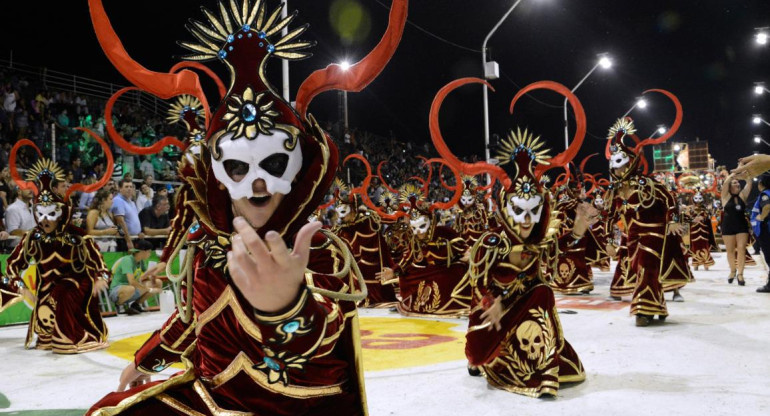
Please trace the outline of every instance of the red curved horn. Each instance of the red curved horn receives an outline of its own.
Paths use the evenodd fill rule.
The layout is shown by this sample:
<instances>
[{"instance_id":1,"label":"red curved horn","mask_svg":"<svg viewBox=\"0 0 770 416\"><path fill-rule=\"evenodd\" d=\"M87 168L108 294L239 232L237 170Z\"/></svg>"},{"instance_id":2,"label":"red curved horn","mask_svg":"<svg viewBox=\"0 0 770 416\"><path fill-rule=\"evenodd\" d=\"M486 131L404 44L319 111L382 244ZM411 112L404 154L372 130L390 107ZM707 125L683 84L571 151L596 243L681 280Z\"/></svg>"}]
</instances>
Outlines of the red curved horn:
<instances>
[{"instance_id":1,"label":"red curved horn","mask_svg":"<svg viewBox=\"0 0 770 416\"><path fill-rule=\"evenodd\" d=\"M175 96L186 94L194 96L199 99L204 106L208 109L208 103L201 87L198 76L194 71L184 70L175 74L150 71L131 58L114 30L102 4L102 0L88 0L90 16L99 43L106 56L117 70L130 82L139 88L163 99L169 99ZM208 123L209 111L206 115Z\"/></svg>"},{"instance_id":2,"label":"red curved horn","mask_svg":"<svg viewBox=\"0 0 770 416\"><path fill-rule=\"evenodd\" d=\"M439 169L439 177L441 185L446 189L451 191L455 191L457 186L461 186L458 182L455 186L451 186L444 181L443 176L443 168L446 167L450 169L453 173L453 174L457 175L457 171L443 159L435 159L442 165Z\"/></svg>"},{"instance_id":3,"label":"red curved horn","mask_svg":"<svg viewBox=\"0 0 770 416\"><path fill-rule=\"evenodd\" d=\"M324 69L313 72L300 86L296 98L296 109L300 116L305 120L308 107L313 98L323 92L331 90L340 90L354 92L359 92L375 79L382 71L395 52L401 40L407 18L408 0L393 0L390 11L388 26L381 40L368 55L353 65L346 71L342 69L340 65L334 64L328 66Z\"/></svg>"},{"instance_id":4,"label":"red curved horn","mask_svg":"<svg viewBox=\"0 0 770 416\"><path fill-rule=\"evenodd\" d=\"M579 100L568 88L561 84L551 81L539 81L526 86L517 92L510 105L509 109L509 113L513 114L513 110L516 103L522 96L534 90L541 89L548 89L563 95L570 103L574 113L576 121L576 130L571 143L565 151L550 159L548 165L543 164L539 165L535 168L535 175L538 179L546 171L555 167L565 166L574 159L582 145L586 132L586 118L584 110Z\"/></svg>"},{"instance_id":5,"label":"red curved horn","mask_svg":"<svg viewBox=\"0 0 770 416\"><path fill-rule=\"evenodd\" d=\"M651 92L658 92L667 96L673 102L676 109L676 115L673 123L666 133L658 138L649 138L642 141L638 144L635 149L637 153L643 147L663 143L673 136L678 130L682 122L683 112L681 104L678 98L671 92L661 89L651 89L644 92L644 94Z\"/></svg>"},{"instance_id":6,"label":"red curved horn","mask_svg":"<svg viewBox=\"0 0 770 416\"><path fill-rule=\"evenodd\" d=\"M112 121L112 110L117 99L125 93L129 91L141 89L134 87L125 87L114 94L108 101L105 108L105 121L108 134L117 145L123 149L132 153L146 155L159 153L165 146L172 145L184 150L186 146L175 137L168 136L148 147L135 146L124 139L116 130ZM209 112L206 112L207 120Z\"/></svg>"},{"instance_id":7,"label":"red curved horn","mask_svg":"<svg viewBox=\"0 0 770 416\"><path fill-rule=\"evenodd\" d=\"M201 71L210 77L215 83L217 87L220 99L224 98L227 92L227 90L223 82L216 73L215 73L208 67L204 65L199 62L189 61L183 61L176 64L171 68L170 73L176 73L185 68L193 68ZM207 114L211 113L210 112L207 104L206 113Z\"/></svg>"},{"instance_id":8,"label":"red curved horn","mask_svg":"<svg viewBox=\"0 0 770 416\"><path fill-rule=\"evenodd\" d=\"M365 180L372 176L372 172L371 167L368 161L362 156L356 153L351 154L344 159L342 163L343 167L349 160L354 159L358 160L363 163L367 174ZM351 183L351 193L357 193L361 194L363 185L357 188L353 188ZM366 193L366 189L363 189L363 193Z\"/></svg>"},{"instance_id":9,"label":"red curved horn","mask_svg":"<svg viewBox=\"0 0 770 416\"><path fill-rule=\"evenodd\" d=\"M399 193L397 192L399 191L392 187L384 180L384 176L382 175L381 170L382 165L386 163L385 159L378 164L377 169L377 175L380 181L390 192L395 193Z\"/></svg>"},{"instance_id":10,"label":"red curved horn","mask_svg":"<svg viewBox=\"0 0 770 416\"><path fill-rule=\"evenodd\" d=\"M451 82L440 89L434 98L430 110L429 127L432 141L440 156L458 171L464 174L471 175L488 174L500 181L506 187L510 186L510 179L503 169L485 162L468 163L462 162L453 154L446 144L441 133L439 122L439 113L441 105L448 94L461 86L471 83L483 84L494 91L491 85L485 81L477 78L463 78Z\"/></svg>"},{"instance_id":11,"label":"red curved horn","mask_svg":"<svg viewBox=\"0 0 770 416\"><path fill-rule=\"evenodd\" d=\"M584 174L585 176L585 167L589 159L593 157L594 156L598 155L598 153L594 153L585 157L581 162L579 166L580 170L580 172Z\"/></svg>"},{"instance_id":12,"label":"red curved horn","mask_svg":"<svg viewBox=\"0 0 770 416\"><path fill-rule=\"evenodd\" d=\"M113 156L106 142L93 131L89 129L80 127L76 127L75 129L85 132L98 142L102 149L106 158L105 166L106 170L102 178L96 183L89 185L85 185L80 183L74 184L67 189L64 199L68 200L70 195L75 192L81 191L85 193L93 192L105 186L112 176L114 169L114 161Z\"/></svg>"},{"instance_id":13,"label":"red curved horn","mask_svg":"<svg viewBox=\"0 0 770 416\"><path fill-rule=\"evenodd\" d=\"M11 150L9 157L9 166L11 175L14 181L21 190L32 190L35 195L40 191L34 183L23 180L18 171L16 162L18 150L24 146L29 146L33 147L42 159L43 155L41 151L35 144L35 143L28 139L21 139L15 143Z\"/></svg>"},{"instance_id":14,"label":"red curved horn","mask_svg":"<svg viewBox=\"0 0 770 416\"><path fill-rule=\"evenodd\" d=\"M431 205L431 211L438 209L444 210L448 209L452 207L458 203L462 195L463 187L459 185L462 181L461 177L458 171L452 170L455 176L456 181L457 185L453 197L445 203L441 203L435 202ZM427 164L436 163L447 163L443 160L438 158L427 159Z\"/></svg>"}]
</instances>

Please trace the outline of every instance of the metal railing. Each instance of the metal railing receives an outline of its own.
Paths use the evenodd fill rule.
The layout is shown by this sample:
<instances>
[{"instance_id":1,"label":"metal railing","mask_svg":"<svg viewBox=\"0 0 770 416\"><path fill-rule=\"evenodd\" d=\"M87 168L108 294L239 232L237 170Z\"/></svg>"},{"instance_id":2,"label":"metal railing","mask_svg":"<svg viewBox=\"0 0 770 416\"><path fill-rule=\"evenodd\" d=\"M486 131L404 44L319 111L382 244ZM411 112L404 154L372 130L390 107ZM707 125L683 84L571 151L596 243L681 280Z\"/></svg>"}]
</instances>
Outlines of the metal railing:
<instances>
[{"instance_id":1,"label":"metal railing","mask_svg":"<svg viewBox=\"0 0 770 416\"><path fill-rule=\"evenodd\" d=\"M77 95L82 95L107 100L116 92L125 87L124 85L111 83L53 70L47 68L28 65L14 61L11 54L10 59L0 58L0 66L19 73L31 75L39 79L45 89L52 89L72 92ZM168 104L156 97L137 91L130 91L121 96L121 102L130 102L156 115L165 113Z\"/></svg>"}]
</instances>

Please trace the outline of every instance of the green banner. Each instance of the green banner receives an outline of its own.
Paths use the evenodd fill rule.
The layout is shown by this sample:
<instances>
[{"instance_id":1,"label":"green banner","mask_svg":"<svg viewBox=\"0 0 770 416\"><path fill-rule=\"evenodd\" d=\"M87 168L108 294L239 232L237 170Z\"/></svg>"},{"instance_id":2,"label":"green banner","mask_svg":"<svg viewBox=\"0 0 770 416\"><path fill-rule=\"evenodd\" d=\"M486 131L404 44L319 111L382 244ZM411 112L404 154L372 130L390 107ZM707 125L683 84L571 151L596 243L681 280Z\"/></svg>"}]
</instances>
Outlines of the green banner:
<instances>
[{"instance_id":1,"label":"green banner","mask_svg":"<svg viewBox=\"0 0 770 416\"><path fill-rule=\"evenodd\" d=\"M24 302L20 302L0 313L0 326L28 323L31 316L31 309ZM114 263L120 258L128 254L124 252L103 252L102 255L108 268L111 269ZM9 255L5 254L0 254L0 266L4 272L6 268L6 261ZM171 265L172 273L179 274L179 263L178 258ZM158 262L159 258L157 254L153 252L149 260L151 262ZM154 303L154 297L151 297L148 303Z\"/></svg>"}]
</instances>

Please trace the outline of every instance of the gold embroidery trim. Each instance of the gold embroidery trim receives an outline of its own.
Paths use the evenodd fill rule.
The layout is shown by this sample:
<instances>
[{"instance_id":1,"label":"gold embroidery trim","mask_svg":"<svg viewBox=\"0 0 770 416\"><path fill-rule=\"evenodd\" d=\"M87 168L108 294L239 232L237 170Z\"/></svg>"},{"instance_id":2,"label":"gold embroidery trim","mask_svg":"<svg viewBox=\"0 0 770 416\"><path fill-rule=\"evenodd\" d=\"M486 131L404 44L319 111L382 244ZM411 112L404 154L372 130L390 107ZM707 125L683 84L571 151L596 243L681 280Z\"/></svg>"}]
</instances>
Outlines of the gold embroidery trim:
<instances>
[{"instance_id":1,"label":"gold embroidery trim","mask_svg":"<svg viewBox=\"0 0 770 416\"><path fill-rule=\"evenodd\" d=\"M287 396L293 398L304 399L334 395L342 393L342 383L328 386L313 387L309 387L289 385L286 386L281 383L269 383L267 375L261 371L253 368L254 363L248 358L244 352L240 352L227 368L212 378L212 388L216 388L224 384L241 372L243 372L247 375L257 384L263 388L273 393Z\"/></svg>"},{"instance_id":2,"label":"gold embroidery trim","mask_svg":"<svg viewBox=\"0 0 770 416\"><path fill-rule=\"evenodd\" d=\"M236 319L246 333L259 342L262 342L262 335L260 329L248 317L241 307L236 298L231 286L227 286L216 302L200 315L199 322L195 329L197 335L206 324L221 314L224 309L229 305Z\"/></svg>"}]
</instances>

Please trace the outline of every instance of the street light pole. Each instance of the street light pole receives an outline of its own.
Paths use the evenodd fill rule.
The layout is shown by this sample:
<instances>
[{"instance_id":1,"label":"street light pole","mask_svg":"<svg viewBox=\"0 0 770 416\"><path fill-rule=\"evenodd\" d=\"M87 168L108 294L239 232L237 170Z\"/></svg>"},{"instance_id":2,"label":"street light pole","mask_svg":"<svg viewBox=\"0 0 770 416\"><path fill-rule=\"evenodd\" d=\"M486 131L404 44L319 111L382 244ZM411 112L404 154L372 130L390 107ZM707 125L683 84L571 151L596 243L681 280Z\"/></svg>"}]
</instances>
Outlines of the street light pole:
<instances>
[{"instance_id":1,"label":"street light pole","mask_svg":"<svg viewBox=\"0 0 770 416\"><path fill-rule=\"evenodd\" d=\"M769 146L770 146L770 143L769 143L765 140L759 135L755 135L754 138L754 142L756 143L760 143L760 142L765 144Z\"/></svg>"},{"instance_id":2,"label":"street light pole","mask_svg":"<svg viewBox=\"0 0 770 416\"><path fill-rule=\"evenodd\" d=\"M770 124L759 115L754 115L752 119L753 123L756 124L764 123L766 125L770 126Z\"/></svg>"},{"instance_id":3,"label":"street light pole","mask_svg":"<svg viewBox=\"0 0 770 416\"><path fill-rule=\"evenodd\" d=\"M587 78L600 66L607 68L611 67L612 63L606 53L603 53L598 55L599 58L597 62L591 69L577 84L571 91L573 93L578 89ZM568 112L567 108L568 100L569 99L565 98L563 104L564 130L565 149L569 148L568 118Z\"/></svg>"},{"instance_id":4,"label":"street light pole","mask_svg":"<svg viewBox=\"0 0 770 416\"><path fill-rule=\"evenodd\" d=\"M625 118L631 111L638 106L640 108L645 108L647 104L647 102L643 99L644 98L638 97L633 106L626 111L621 118Z\"/></svg>"},{"instance_id":5,"label":"street light pole","mask_svg":"<svg viewBox=\"0 0 770 416\"><path fill-rule=\"evenodd\" d=\"M487 45L490 38L519 4L523 0L517 0L492 29L485 38L482 45L482 67L485 79L488 79L486 70L487 58ZM487 86L483 84L483 96L484 128L485 152L485 161L489 161L490 157L489 141L490 137L489 130L489 119L488 96Z\"/></svg>"}]
</instances>

